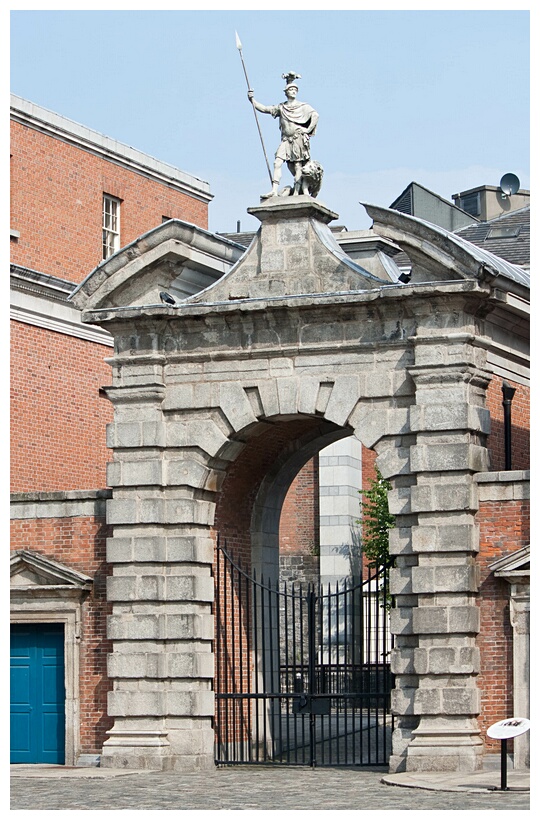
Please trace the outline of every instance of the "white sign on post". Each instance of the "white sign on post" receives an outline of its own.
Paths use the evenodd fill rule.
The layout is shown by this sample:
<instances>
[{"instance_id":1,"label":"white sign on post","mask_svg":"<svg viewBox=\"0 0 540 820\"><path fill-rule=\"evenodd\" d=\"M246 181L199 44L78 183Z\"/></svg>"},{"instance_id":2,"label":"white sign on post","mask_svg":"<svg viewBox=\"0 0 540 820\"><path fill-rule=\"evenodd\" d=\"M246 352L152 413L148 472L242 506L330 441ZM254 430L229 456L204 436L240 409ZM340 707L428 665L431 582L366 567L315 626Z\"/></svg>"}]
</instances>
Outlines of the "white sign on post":
<instances>
[{"instance_id":1,"label":"white sign on post","mask_svg":"<svg viewBox=\"0 0 540 820\"><path fill-rule=\"evenodd\" d=\"M530 722L527 718L514 717L501 720L491 725L487 730L487 736L497 739L507 739L515 737L524 733L530 729Z\"/></svg>"}]
</instances>

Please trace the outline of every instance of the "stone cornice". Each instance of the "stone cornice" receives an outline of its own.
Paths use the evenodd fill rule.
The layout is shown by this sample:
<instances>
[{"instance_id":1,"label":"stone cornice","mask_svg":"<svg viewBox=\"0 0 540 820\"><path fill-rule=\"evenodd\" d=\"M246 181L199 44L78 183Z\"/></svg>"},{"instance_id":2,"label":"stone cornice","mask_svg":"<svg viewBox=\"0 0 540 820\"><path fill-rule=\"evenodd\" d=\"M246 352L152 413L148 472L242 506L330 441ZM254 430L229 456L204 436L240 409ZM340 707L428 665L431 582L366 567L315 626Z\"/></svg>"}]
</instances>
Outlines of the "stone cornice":
<instances>
[{"instance_id":1,"label":"stone cornice","mask_svg":"<svg viewBox=\"0 0 540 820\"><path fill-rule=\"evenodd\" d=\"M298 310L325 309L331 306L355 305L363 303L372 303L378 300L386 301L417 298L432 301L436 298L465 298L473 296L480 300L488 297L488 291L470 279L462 281L434 282L415 284L389 284L370 290L351 290L339 292L309 293L281 296L271 296L246 298L213 302L190 302L178 303L174 308L160 305L108 308L83 311L83 321L98 324L103 322L162 317L177 317L181 319L220 314L266 312L272 310L293 309Z\"/></svg>"},{"instance_id":2,"label":"stone cornice","mask_svg":"<svg viewBox=\"0 0 540 820\"><path fill-rule=\"evenodd\" d=\"M107 331L99 327L82 323L80 311L66 301L75 288L74 284L65 280L11 264L10 271L10 318L15 321L78 338L109 347L113 347L113 339Z\"/></svg>"},{"instance_id":3,"label":"stone cornice","mask_svg":"<svg viewBox=\"0 0 540 820\"><path fill-rule=\"evenodd\" d=\"M47 518L86 517L104 517L106 501L112 497L112 491L108 489L102 490L86 490L74 491L13 493L10 497L10 519L17 520Z\"/></svg>"},{"instance_id":4,"label":"stone cornice","mask_svg":"<svg viewBox=\"0 0 540 820\"><path fill-rule=\"evenodd\" d=\"M11 119L28 127L81 149L149 178L154 179L185 194L207 203L213 199L208 183L178 169L149 155L24 99L11 94Z\"/></svg>"}]
</instances>

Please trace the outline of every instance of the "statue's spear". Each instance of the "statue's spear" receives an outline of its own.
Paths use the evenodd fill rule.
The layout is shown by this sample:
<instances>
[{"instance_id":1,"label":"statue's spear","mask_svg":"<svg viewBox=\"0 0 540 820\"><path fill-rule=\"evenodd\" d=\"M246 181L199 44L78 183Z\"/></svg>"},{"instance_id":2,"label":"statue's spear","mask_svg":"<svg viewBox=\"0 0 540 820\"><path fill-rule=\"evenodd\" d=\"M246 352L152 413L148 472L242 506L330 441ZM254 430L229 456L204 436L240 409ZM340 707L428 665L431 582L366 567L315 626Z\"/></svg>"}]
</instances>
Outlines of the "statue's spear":
<instances>
[{"instance_id":1,"label":"statue's spear","mask_svg":"<svg viewBox=\"0 0 540 820\"><path fill-rule=\"evenodd\" d=\"M266 152L260 127L255 106L252 100L252 102L254 115L264 155L269 176L271 184L273 183L272 176ZM248 91L252 91L248 78L242 52L242 45L237 32L235 32L236 40L236 46L239 52L245 77L248 89Z\"/></svg>"}]
</instances>

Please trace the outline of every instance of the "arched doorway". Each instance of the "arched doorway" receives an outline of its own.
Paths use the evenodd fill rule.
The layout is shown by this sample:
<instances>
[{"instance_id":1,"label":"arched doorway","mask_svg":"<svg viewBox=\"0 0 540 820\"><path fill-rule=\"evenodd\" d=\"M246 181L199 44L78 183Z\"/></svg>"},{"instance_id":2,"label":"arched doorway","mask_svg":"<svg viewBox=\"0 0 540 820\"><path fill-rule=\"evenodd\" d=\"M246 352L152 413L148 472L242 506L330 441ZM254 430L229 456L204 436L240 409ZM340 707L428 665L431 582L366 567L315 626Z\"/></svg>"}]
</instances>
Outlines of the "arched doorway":
<instances>
[{"instance_id":1,"label":"arched doorway","mask_svg":"<svg viewBox=\"0 0 540 820\"><path fill-rule=\"evenodd\" d=\"M392 643L388 627L387 574L366 568L358 554L332 583L321 583L320 555L311 577L284 573L280 555L280 518L289 490L298 472L320 452L331 451L333 442L351 442L339 451L343 455L326 455L344 465L358 440L351 438L351 429L309 416L286 420L276 417L251 430L250 440L225 475L216 509L215 622L216 763L220 764L359 765L387 765L393 721L388 710L391 682L389 659ZM318 495L318 484L305 482L304 494ZM328 581L329 557L325 555L323 578Z\"/></svg>"}]
</instances>

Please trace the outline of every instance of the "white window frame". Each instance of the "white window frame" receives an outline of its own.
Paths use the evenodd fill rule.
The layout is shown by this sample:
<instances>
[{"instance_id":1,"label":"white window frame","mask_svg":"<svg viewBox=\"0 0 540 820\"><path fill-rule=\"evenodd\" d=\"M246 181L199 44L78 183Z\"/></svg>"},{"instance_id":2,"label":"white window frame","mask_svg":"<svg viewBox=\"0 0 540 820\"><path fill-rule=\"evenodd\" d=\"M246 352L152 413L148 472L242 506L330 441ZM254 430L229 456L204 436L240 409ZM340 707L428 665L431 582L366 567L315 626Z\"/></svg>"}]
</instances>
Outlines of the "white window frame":
<instances>
[{"instance_id":1,"label":"white window frame","mask_svg":"<svg viewBox=\"0 0 540 820\"><path fill-rule=\"evenodd\" d=\"M120 210L121 200L108 194L103 193L102 218L102 258L106 259L115 253L120 249Z\"/></svg>"}]
</instances>

